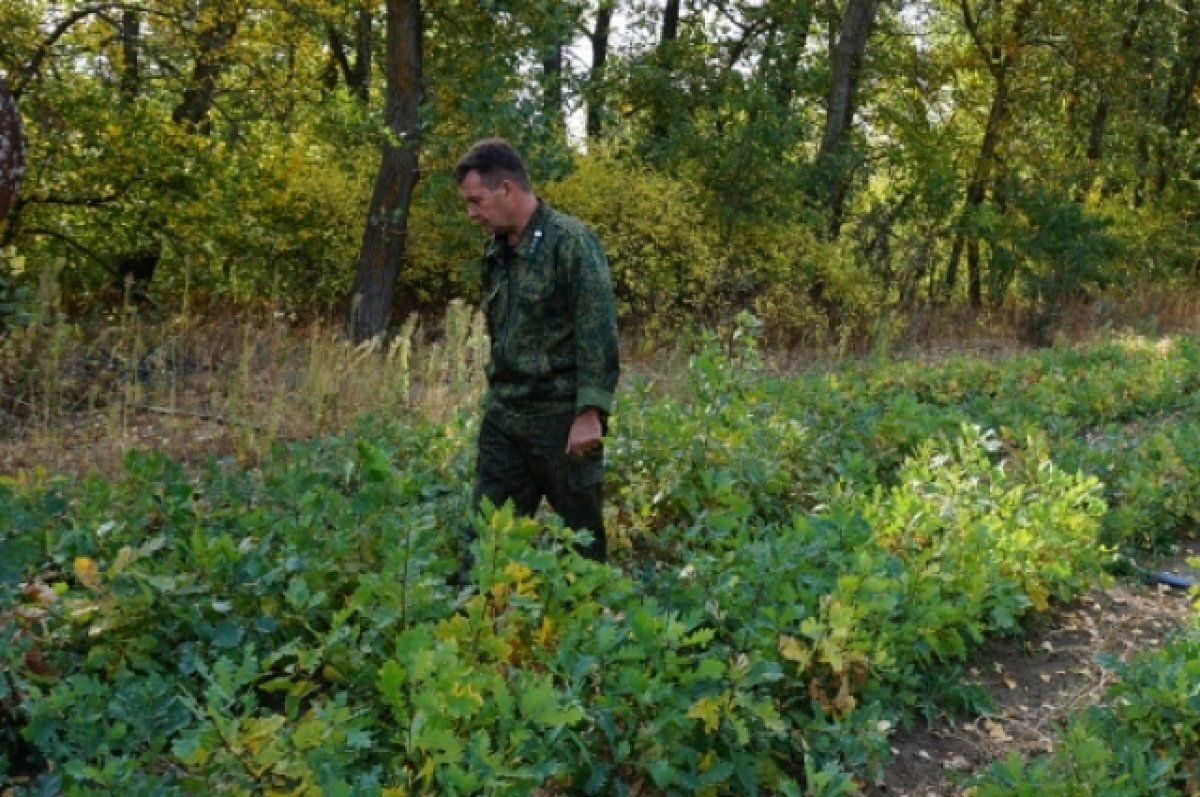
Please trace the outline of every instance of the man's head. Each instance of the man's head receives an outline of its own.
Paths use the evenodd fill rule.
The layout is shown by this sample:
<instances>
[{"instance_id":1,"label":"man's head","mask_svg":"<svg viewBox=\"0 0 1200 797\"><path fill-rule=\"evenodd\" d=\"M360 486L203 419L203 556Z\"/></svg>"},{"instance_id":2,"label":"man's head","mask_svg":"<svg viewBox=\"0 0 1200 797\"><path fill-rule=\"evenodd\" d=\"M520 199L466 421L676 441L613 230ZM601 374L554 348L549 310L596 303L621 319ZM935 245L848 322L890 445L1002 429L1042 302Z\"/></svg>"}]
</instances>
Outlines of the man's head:
<instances>
[{"instance_id":1,"label":"man's head","mask_svg":"<svg viewBox=\"0 0 1200 797\"><path fill-rule=\"evenodd\" d=\"M498 138L480 140L458 161L453 172L460 193L467 202L469 216L490 235L502 234L511 238L520 235L537 205L524 164L519 154L508 142Z\"/></svg>"}]
</instances>

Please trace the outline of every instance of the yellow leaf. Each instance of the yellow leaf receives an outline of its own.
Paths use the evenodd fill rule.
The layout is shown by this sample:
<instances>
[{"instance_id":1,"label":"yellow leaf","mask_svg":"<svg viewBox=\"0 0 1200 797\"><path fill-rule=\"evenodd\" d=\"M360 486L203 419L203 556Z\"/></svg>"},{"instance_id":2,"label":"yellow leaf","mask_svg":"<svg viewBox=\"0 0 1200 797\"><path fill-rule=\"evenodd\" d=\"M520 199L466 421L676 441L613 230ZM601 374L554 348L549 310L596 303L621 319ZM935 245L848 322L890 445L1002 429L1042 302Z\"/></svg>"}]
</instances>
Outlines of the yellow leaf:
<instances>
[{"instance_id":1,"label":"yellow leaf","mask_svg":"<svg viewBox=\"0 0 1200 797\"><path fill-rule=\"evenodd\" d=\"M520 563L512 562L507 565L505 569L505 573L516 582L519 583L526 581L532 574L532 570L528 567Z\"/></svg>"},{"instance_id":2,"label":"yellow leaf","mask_svg":"<svg viewBox=\"0 0 1200 797\"><path fill-rule=\"evenodd\" d=\"M99 584L99 573L97 564L89 557L84 556L82 557L77 557L74 562L74 573L79 582L89 589L95 589Z\"/></svg>"},{"instance_id":3,"label":"yellow leaf","mask_svg":"<svg viewBox=\"0 0 1200 797\"><path fill-rule=\"evenodd\" d=\"M1037 582L1029 582L1025 588L1031 603L1037 612L1043 612L1049 609L1048 592L1044 586Z\"/></svg>"},{"instance_id":4,"label":"yellow leaf","mask_svg":"<svg viewBox=\"0 0 1200 797\"><path fill-rule=\"evenodd\" d=\"M801 668L807 668L811 662L812 654L811 650L806 648L800 641L788 635L780 635L778 643L778 648L781 655L784 659L798 663Z\"/></svg>"},{"instance_id":5,"label":"yellow leaf","mask_svg":"<svg viewBox=\"0 0 1200 797\"><path fill-rule=\"evenodd\" d=\"M712 733L716 731L720 722L720 703L716 697L705 697L698 700L689 710L687 714L688 718L703 720L706 733Z\"/></svg>"},{"instance_id":6,"label":"yellow leaf","mask_svg":"<svg viewBox=\"0 0 1200 797\"><path fill-rule=\"evenodd\" d=\"M540 627L533 635L534 642L541 648L548 648L554 639L554 624L549 616L544 616Z\"/></svg>"},{"instance_id":7,"label":"yellow leaf","mask_svg":"<svg viewBox=\"0 0 1200 797\"><path fill-rule=\"evenodd\" d=\"M988 720L984 720L984 726L987 731L989 736L994 740L1003 742L1011 739L1001 724Z\"/></svg>"},{"instance_id":8,"label":"yellow leaf","mask_svg":"<svg viewBox=\"0 0 1200 797\"><path fill-rule=\"evenodd\" d=\"M843 679L833 703L834 708L839 712L844 714L852 710L856 707L856 698L850 694L848 681Z\"/></svg>"},{"instance_id":9,"label":"yellow leaf","mask_svg":"<svg viewBox=\"0 0 1200 797\"><path fill-rule=\"evenodd\" d=\"M116 575L120 573L131 563L137 558L134 550L130 546L125 546L120 549L116 558L110 565L110 575Z\"/></svg>"}]
</instances>

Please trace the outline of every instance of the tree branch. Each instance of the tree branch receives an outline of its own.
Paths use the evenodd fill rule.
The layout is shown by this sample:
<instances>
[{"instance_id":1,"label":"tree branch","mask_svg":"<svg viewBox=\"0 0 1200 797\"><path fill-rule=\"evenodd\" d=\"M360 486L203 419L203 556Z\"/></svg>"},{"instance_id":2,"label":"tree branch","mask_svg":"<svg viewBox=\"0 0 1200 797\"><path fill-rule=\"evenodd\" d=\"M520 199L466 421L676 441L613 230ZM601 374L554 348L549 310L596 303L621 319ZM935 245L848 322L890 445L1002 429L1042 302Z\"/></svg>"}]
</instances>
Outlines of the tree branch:
<instances>
[{"instance_id":1,"label":"tree branch","mask_svg":"<svg viewBox=\"0 0 1200 797\"><path fill-rule=\"evenodd\" d=\"M112 276L116 278L120 276L116 270L103 258L87 247L70 237L58 231L45 228L27 228L24 232L29 235L41 235L59 240L67 244L93 260Z\"/></svg>"},{"instance_id":2,"label":"tree branch","mask_svg":"<svg viewBox=\"0 0 1200 797\"><path fill-rule=\"evenodd\" d=\"M122 7L123 3L102 3L82 7L67 16L56 25L44 41L40 44L28 63L19 72L19 78L15 80L12 92L15 99L19 99L25 89L40 73L42 63L51 48L73 26L84 18L109 10Z\"/></svg>"},{"instance_id":3,"label":"tree branch","mask_svg":"<svg viewBox=\"0 0 1200 797\"><path fill-rule=\"evenodd\" d=\"M96 15L102 16L107 12L113 10L131 10L153 16L170 19L178 19L177 15L150 8L139 3L119 2L103 2L81 7L59 21L37 48L27 64L18 70L11 92L14 99L18 99L35 79L40 75L42 64L52 47L76 24L89 16ZM105 18L111 25L111 20Z\"/></svg>"}]
</instances>

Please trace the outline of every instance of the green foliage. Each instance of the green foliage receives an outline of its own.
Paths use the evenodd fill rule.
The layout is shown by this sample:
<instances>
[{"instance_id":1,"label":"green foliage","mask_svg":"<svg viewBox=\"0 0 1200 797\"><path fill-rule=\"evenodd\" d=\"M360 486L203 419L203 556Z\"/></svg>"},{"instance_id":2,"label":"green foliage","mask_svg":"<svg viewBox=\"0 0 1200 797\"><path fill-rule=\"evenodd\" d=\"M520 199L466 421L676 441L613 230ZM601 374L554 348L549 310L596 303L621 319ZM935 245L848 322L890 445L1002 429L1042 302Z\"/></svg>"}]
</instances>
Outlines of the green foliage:
<instances>
[{"instance_id":1,"label":"green foliage","mask_svg":"<svg viewBox=\"0 0 1200 797\"><path fill-rule=\"evenodd\" d=\"M1104 701L1071 721L1061 736L1054 753L1028 761L1015 754L976 780L978 797L1001 797L1005 795L1096 795L1102 797L1192 794L1200 783L1200 637L1194 629L1158 650L1143 653L1127 664L1107 660L1119 679L1106 693Z\"/></svg>"},{"instance_id":2,"label":"green foliage","mask_svg":"<svg viewBox=\"0 0 1200 797\"><path fill-rule=\"evenodd\" d=\"M1096 9L1076 1L992 13L955 3L932 3L919 15L880 3L854 79L849 119L827 119L842 25L838 7L808 2L732 2L717 16L683 4L674 38L664 41L663 4L625 3L615 18L606 65L594 75L574 55L594 44L597 2L447 2L424 8L420 181L397 290L402 311L472 295L474 282L460 270L479 250L446 173L470 140L498 133L518 143L540 188L598 227L610 249L629 321L653 327L681 317L715 325L753 309L786 341L831 346L887 345L895 312L958 298L961 280L947 280L952 252L964 252L989 301L1025 305L1032 339L1052 340L1060 303L1079 294L1194 283L1199 239L1195 215L1195 108L1188 102L1197 20L1160 5ZM26 259L29 275L0 290L32 289L42 271L57 273L72 309L106 309L120 300L131 263L147 256L155 263L152 296L173 307L204 297L250 305L265 298L311 314L342 307L366 220L363 216L385 130L384 7L347 8L335 3L207 3L205 14L175 0L152 12L33 0L0 6L0 67L18 94L30 151L21 202L0 230L0 244ZM581 106L606 123L578 158L573 118ZM844 198L829 196L830 171L846 177ZM988 48L1011 55L998 82ZM831 154L825 139L846 123Z\"/></svg>"},{"instance_id":3,"label":"green foliage","mask_svg":"<svg viewBox=\"0 0 1200 797\"><path fill-rule=\"evenodd\" d=\"M280 448L252 471L218 460L189 471L162 456L131 455L117 480L4 480L0 496L0 627L3 655L0 737L13 752L0 761L0 781L18 793L62 793L527 794L537 789L592 794L851 794L887 761L889 730L912 717L975 701L947 677L987 634L1018 632L1023 619L1083 590L1101 575L1100 534L1126 499L1150 511L1167 492L1113 493L1111 474L1168 466L1172 481L1195 484L1195 462L1166 454L1187 439L1177 418L1195 410L1195 345L1050 353L999 363L959 360L937 368L857 366L787 379L769 376L756 349L760 326L744 315L726 338L702 334L691 361L686 396L672 401L644 384L621 399L611 442L611 528L620 568L583 561L570 551L576 535L552 519L517 519L508 506L468 519L471 421L366 423L343 436ZM1176 664L1128 673L1115 715L1144 730L1125 748L1097 748L1081 736L1075 752L1132 783L1194 766L1194 650ZM1119 419L1129 436L1084 458L1081 430ZM449 586L467 522L475 526L471 591ZM1143 441L1160 459L1127 463L1139 425L1151 419L1157 428ZM1028 777L1016 762L1005 778Z\"/></svg>"},{"instance_id":4,"label":"green foliage","mask_svg":"<svg viewBox=\"0 0 1200 797\"><path fill-rule=\"evenodd\" d=\"M706 309L722 258L695 191L684 181L673 179L606 152L582 155L570 175L542 189L551 203L587 222L601 238L612 269L619 311L623 318L643 322L660 331L678 327L680 322Z\"/></svg>"},{"instance_id":5,"label":"green foliage","mask_svg":"<svg viewBox=\"0 0 1200 797\"><path fill-rule=\"evenodd\" d=\"M35 309L32 292L29 287L20 284L20 278L24 271L25 262L23 258L16 254L15 250L10 247L0 251L0 329L22 328L28 325L33 317Z\"/></svg>"}]
</instances>

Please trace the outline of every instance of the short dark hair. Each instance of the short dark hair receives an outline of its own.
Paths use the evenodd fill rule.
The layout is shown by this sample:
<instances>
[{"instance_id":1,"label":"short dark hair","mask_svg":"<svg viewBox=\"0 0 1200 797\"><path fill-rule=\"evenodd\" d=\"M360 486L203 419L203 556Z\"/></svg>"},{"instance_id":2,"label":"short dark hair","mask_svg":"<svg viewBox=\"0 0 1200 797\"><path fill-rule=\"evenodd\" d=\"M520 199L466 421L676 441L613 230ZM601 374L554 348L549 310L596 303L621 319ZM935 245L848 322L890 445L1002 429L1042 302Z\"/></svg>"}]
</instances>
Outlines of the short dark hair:
<instances>
[{"instance_id":1,"label":"short dark hair","mask_svg":"<svg viewBox=\"0 0 1200 797\"><path fill-rule=\"evenodd\" d=\"M511 144L501 138L488 138L475 142L456 164L452 173L457 184L461 184L470 172L477 172L485 185L490 189L494 189L506 178L527 192L531 190L531 184L521 156Z\"/></svg>"}]
</instances>

